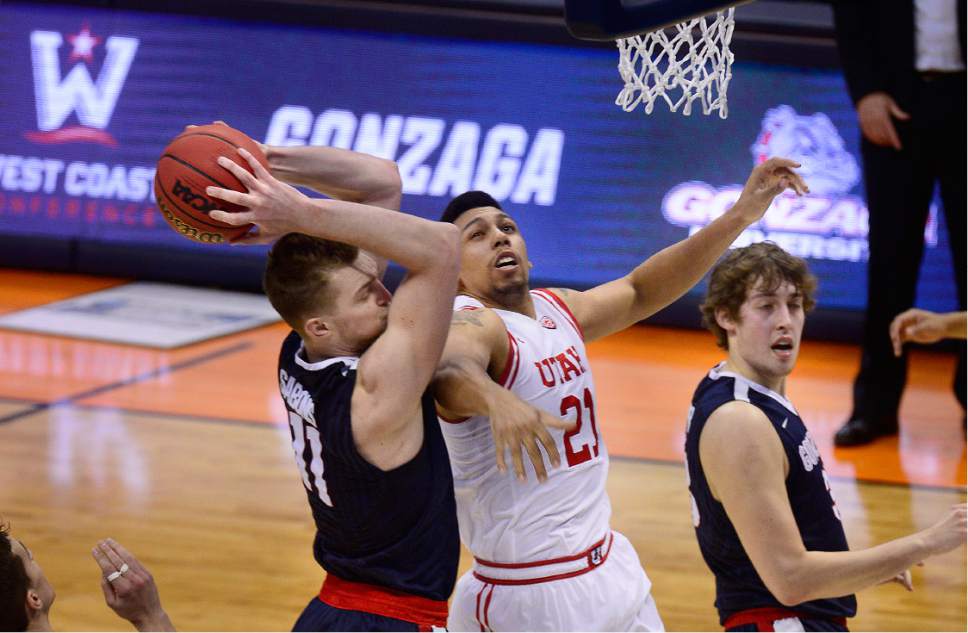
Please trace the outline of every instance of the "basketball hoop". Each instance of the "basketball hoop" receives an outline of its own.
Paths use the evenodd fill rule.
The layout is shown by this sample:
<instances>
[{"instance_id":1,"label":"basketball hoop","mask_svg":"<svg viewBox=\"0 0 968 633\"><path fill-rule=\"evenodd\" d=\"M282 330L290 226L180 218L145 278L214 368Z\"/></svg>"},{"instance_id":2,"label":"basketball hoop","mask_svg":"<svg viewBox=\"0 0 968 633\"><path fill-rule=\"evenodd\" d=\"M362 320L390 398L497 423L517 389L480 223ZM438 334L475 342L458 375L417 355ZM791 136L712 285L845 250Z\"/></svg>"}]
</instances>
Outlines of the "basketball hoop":
<instances>
[{"instance_id":1,"label":"basketball hoop","mask_svg":"<svg viewBox=\"0 0 968 633\"><path fill-rule=\"evenodd\" d=\"M708 115L716 109L723 120L728 116L727 91L731 76L731 67L734 57L729 47L734 28L734 7L640 35L617 40L620 56L618 68L625 85L616 99L616 104L628 112L642 104L646 113L650 115L657 100L662 98L674 113L681 107L684 115L691 115L693 103L698 99L704 114Z\"/></svg>"}]
</instances>

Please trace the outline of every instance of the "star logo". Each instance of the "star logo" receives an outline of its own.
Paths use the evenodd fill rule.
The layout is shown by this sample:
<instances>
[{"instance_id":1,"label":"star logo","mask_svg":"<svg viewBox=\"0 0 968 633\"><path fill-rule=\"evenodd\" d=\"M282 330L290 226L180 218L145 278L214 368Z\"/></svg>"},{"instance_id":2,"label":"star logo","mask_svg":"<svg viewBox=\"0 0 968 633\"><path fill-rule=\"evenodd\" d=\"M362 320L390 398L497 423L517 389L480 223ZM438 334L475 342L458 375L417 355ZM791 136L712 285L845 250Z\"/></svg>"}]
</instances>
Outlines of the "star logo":
<instances>
[{"instance_id":1,"label":"star logo","mask_svg":"<svg viewBox=\"0 0 968 633\"><path fill-rule=\"evenodd\" d=\"M115 35L94 36L88 23L84 22L77 33L71 35L57 31L34 30L29 33L38 130L23 132L26 139L37 144L95 143L114 148L119 143L107 130L139 46L138 38ZM96 53L98 57L96 74L92 74ZM69 119L76 114L76 124ZM65 70L65 57L70 59ZM99 46L103 46L104 50L94 51ZM63 53L65 48L71 49L68 54Z\"/></svg>"},{"instance_id":2,"label":"star logo","mask_svg":"<svg viewBox=\"0 0 968 633\"><path fill-rule=\"evenodd\" d=\"M69 57L69 61L81 59L88 63L93 62L93 49L101 42L101 38L92 35L88 24L84 24L78 33L74 35L68 35L66 39L73 47L72 51Z\"/></svg>"}]
</instances>

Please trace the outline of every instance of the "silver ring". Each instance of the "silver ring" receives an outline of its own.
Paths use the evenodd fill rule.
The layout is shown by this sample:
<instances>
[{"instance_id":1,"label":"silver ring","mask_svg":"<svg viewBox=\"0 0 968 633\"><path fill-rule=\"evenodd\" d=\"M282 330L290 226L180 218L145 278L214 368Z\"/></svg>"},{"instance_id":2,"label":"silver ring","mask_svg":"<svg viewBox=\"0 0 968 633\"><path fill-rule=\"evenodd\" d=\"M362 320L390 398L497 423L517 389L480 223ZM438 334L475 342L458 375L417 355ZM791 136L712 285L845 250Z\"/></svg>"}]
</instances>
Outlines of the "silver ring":
<instances>
[{"instance_id":1,"label":"silver ring","mask_svg":"<svg viewBox=\"0 0 968 633\"><path fill-rule=\"evenodd\" d=\"M105 579L109 582L112 582L116 580L129 570L129 567L127 563L123 563L120 569L108 575Z\"/></svg>"}]
</instances>

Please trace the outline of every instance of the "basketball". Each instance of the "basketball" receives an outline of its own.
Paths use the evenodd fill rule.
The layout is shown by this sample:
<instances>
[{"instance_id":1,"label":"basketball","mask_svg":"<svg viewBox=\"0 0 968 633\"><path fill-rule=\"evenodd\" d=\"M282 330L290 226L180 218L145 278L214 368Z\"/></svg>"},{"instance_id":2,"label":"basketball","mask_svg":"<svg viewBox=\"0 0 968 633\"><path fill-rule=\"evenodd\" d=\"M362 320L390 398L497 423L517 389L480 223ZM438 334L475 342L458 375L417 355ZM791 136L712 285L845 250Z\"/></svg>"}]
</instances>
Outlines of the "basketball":
<instances>
[{"instance_id":1,"label":"basketball","mask_svg":"<svg viewBox=\"0 0 968 633\"><path fill-rule=\"evenodd\" d=\"M245 148L268 170L268 164L258 144L242 132L220 123L189 128L174 139L164 150L157 164L154 186L158 207L163 217L174 230L189 239L205 243L222 243L244 235L253 225L233 226L211 219L207 213L212 210L241 211L242 207L206 196L206 187L213 186L241 191L247 190L237 178L216 161L221 156L225 156L251 171L246 162L237 152L238 147Z\"/></svg>"}]
</instances>

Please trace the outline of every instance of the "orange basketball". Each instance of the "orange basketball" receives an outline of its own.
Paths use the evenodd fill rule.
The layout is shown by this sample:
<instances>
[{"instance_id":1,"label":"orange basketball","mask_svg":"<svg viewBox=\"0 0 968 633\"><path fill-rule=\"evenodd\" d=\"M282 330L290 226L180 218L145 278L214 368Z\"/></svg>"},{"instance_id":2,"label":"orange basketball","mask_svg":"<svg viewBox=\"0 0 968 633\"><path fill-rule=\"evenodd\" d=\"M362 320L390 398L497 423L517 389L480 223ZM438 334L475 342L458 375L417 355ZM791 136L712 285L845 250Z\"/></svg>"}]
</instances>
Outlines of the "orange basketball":
<instances>
[{"instance_id":1,"label":"orange basketball","mask_svg":"<svg viewBox=\"0 0 968 633\"><path fill-rule=\"evenodd\" d=\"M166 221L180 234L195 241L207 243L222 243L245 234L251 228L251 224L236 227L211 219L207 213L212 210L239 211L243 208L208 196L205 191L209 185L243 192L247 190L234 175L217 163L218 157L225 156L252 172L247 163L237 152L237 148L245 148L268 170L266 158L257 144L245 134L225 125L213 124L190 128L176 137L165 149L157 164L154 186L158 207Z\"/></svg>"}]
</instances>

